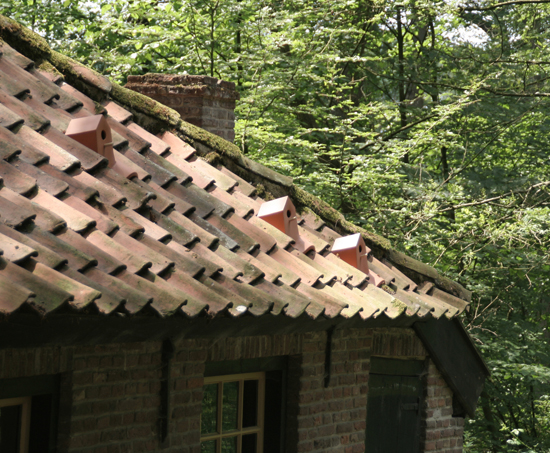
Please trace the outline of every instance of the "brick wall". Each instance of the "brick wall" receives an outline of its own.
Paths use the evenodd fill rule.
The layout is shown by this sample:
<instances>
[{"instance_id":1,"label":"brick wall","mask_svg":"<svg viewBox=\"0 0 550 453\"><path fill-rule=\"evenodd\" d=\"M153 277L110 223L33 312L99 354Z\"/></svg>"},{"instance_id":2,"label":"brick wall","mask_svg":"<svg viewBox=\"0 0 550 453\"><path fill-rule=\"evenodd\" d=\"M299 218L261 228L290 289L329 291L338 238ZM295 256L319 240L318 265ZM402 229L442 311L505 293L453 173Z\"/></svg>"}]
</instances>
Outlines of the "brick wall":
<instances>
[{"instance_id":1,"label":"brick wall","mask_svg":"<svg viewBox=\"0 0 550 453\"><path fill-rule=\"evenodd\" d=\"M126 88L139 92L177 111L183 119L231 142L234 142L235 101L240 98L234 83L220 80L206 76L157 74L148 74L141 76L129 76Z\"/></svg>"},{"instance_id":2,"label":"brick wall","mask_svg":"<svg viewBox=\"0 0 550 453\"><path fill-rule=\"evenodd\" d=\"M427 393L425 401L425 435L424 452L458 453L462 452L464 429L464 418L457 417L453 417L452 392L434 364L430 360L427 381Z\"/></svg>"},{"instance_id":3,"label":"brick wall","mask_svg":"<svg viewBox=\"0 0 550 453\"><path fill-rule=\"evenodd\" d=\"M200 419L205 363L210 362L280 356L288 356L288 375L286 429L286 452L333 452L352 453L364 451L368 380L371 354L395 357L421 357L425 350L411 329L358 329L334 332L331 341L332 348L330 375L325 377L326 332L290 335L231 338L219 341L203 340L180 340L175 343L175 353L171 361L169 382L170 394L170 419L168 440L162 445L159 441L160 392L162 375L161 342L11 350L0 350L0 379L48 374L61 374L61 384L59 452L108 453L163 451L169 453L200 453ZM425 452L461 452L463 421L452 417L452 395L434 365L430 363L425 409Z\"/></svg>"}]
</instances>

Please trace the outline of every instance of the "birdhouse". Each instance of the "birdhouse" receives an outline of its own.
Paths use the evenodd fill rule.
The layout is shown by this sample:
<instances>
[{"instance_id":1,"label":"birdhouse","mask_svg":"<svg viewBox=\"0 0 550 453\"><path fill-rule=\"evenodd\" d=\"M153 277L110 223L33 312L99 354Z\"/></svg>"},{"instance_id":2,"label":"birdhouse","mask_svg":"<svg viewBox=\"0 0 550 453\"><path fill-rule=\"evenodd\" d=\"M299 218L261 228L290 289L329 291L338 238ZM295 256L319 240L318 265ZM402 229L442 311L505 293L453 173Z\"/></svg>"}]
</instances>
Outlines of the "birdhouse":
<instances>
[{"instance_id":1,"label":"birdhouse","mask_svg":"<svg viewBox=\"0 0 550 453\"><path fill-rule=\"evenodd\" d=\"M296 210L288 195L262 204L257 216L291 237L295 242L295 247L302 252L305 253L315 249L314 245L299 235Z\"/></svg>"},{"instance_id":2,"label":"birdhouse","mask_svg":"<svg viewBox=\"0 0 550 453\"><path fill-rule=\"evenodd\" d=\"M115 160L111 130L104 115L97 115L80 118L72 119L67 128L65 134L85 146L91 149L104 157L108 160L110 168L129 179L138 175L125 165Z\"/></svg>"},{"instance_id":3,"label":"birdhouse","mask_svg":"<svg viewBox=\"0 0 550 453\"><path fill-rule=\"evenodd\" d=\"M379 286L385 283L382 277L370 270L368 264L368 258L370 250L366 245L360 233L356 233L348 236L337 238L332 247L331 252L347 263L368 275L372 284Z\"/></svg>"}]
</instances>

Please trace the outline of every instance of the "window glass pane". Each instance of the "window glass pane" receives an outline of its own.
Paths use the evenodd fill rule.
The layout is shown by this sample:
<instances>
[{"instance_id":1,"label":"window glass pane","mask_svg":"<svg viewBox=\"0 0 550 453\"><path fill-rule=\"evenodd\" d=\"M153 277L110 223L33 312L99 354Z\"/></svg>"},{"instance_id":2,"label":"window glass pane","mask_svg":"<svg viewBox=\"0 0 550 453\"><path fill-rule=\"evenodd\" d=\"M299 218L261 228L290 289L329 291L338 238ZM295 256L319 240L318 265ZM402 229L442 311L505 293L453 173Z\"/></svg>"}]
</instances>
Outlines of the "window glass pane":
<instances>
[{"instance_id":1,"label":"window glass pane","mask_svg":"<svg viewBox=\"0 0 550 453\"><path fill-rule=\"evenodd\" d=\"M249 427L257 425L257 417L258 395L258 380L248 380L244 381L243 398L243 428Z\"/></svg>"},{"instance_id":2,"label":"window glass pane","mask_svg":"<svg viewBox=\"0 0 550 453\"><path fill-rule=\"evenodd\" d=\"M223 398L222 421L222 432L226 432L232 430L237 429L238 425L238 398L239 382L229 382L223 384Z\"/></svg>"},{"instance_id":3,"label":"window glass pane","mask_svg":"<svg viewBox=\"0 0 550 453\"><path fill-rule=\"evenodd\" d=\"M5 453L19 453L19 442L21 427L22 405L17 405L15 406L5 406L0 408L0 452Z\"/></svg>"},{"instance_id":4,"label":"window glass pane","mask_svg":"<svg viewBox=\"0 0 550 453\"><path fill-rule=\"evenodd\" d=\"M237 453L237 437L233 437L229 438L223 438L222 441L222 453Z\"/></svg>"},{"instance_id":5,"label":"window glass pane","mask_svg":"<svg viewBox=\"0 0 550 453\"><path fill-rule=\"evenodd\" d=\"M257 439L257 434L251 434L247 435L243 435L242 440L242 449L241 453L256 453Z\"/></svg>"},{"instance_id":6,"label":"window glass pane","mask_svg":"<svg viewBox=\"0 0 550 453\"><path fill-rule=\"evenodd\" d=\"M211 440L209 441L205 441L201 442L201 453L216 453L216 440Z\"/></svg>"},{"instance_id":7,"label":"window glass pane","mask_svg":"<svg viewBox=\"0 0 550 453\"><path fill-rule=\"evenodd\" d=\"M217 432L217 412L218 390L218 384L210 384L204 386L203 391L202 411L201 420L201 434L209 434Z\"/></svg>"}]
</instances>

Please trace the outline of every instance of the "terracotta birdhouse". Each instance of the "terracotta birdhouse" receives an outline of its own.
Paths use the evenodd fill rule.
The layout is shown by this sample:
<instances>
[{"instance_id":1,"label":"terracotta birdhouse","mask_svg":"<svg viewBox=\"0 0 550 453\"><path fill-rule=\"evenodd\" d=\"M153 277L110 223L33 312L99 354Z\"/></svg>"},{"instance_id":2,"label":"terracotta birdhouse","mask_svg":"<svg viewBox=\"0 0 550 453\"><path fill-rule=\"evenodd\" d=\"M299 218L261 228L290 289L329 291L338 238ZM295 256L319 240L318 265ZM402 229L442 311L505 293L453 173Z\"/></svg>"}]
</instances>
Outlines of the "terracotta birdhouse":
<instances>
[{"instance_id":1,"label":"terracotta birdhouse","mask_svg":"<svg viewBox=\"0 0 550 453\"><path fill-rule=\"evenodd\" d=\"M314 245L299 235L296 210L288 195L262 204L257 216L270 224L294 239L296 248L304 253L314 250Z\"/></svg>"},{"instance_id":2,"label":"terracotta birdhouse","mask_svg":"<svg viewBox=\"0 0 550 453\"><path fill-rule=\"evenodd\" d=\"M368 258L370 250L366 245L360 233L356 233L348 236L337 238L332 247L331 252L347 263L357 268L369 276L370 280L374 285L379 286L385 283L382 277L370 270L368 264Z\"/></svg>"},{"instance_id":3,"label":"terracotta birdhouse","mask_svg":"<svg viewBox=\"0 0 550 453\"><path fill-rule=\"evenodd\" d=\"M123 164L115 160L111 130L104 115L99 115L101 114L87 117L72 119L67 128L65 134L85 146L93 150L106 158L109 162L109 167L129 179L138 175Z\"/></svg>"}]
</instances>

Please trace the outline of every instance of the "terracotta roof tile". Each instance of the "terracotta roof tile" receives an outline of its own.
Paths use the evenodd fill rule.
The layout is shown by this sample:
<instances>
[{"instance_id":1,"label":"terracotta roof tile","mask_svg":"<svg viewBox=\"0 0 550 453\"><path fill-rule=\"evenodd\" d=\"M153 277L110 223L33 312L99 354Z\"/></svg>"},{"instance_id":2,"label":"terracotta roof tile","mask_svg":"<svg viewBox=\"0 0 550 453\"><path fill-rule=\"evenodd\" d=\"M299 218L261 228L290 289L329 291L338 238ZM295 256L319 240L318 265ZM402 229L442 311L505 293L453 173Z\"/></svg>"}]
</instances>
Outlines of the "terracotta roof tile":
<instances>
[{"instance_id":1,"label":"terracotta roof tile","mask_svg":"<svg viewBox=\"0 0 550 453\"><path fill-rule=\"evenodd\" d=\"M233 179L238 182L238 186L234 189L240 193L241 193L246 197L253 197L256 193L256 188L251 184L246 181L242 178L232 172L224 166L220 167L220 171ZM255 200L250 199L250 201L255 202Z\"/></svg>"},{"instance_id":2,"label":"terracotta roof tile","mask_svg":"<svg viewBox=\"0 0 550 453\"><path fill-rule=\"evenodd\" d=\"M316 250L305 254L292 247L296 240L255 216L263 203L252 184L223 165L214 166L199 157L195 149L183 140L173 124L155 136L134 122L132 113L108 97L112 87L108 80L77 64L73 69L81 73L81 83L94 85L88 93L101 91L100 104L63 81L32 69L32 62L4 44L0 64L0 161L0 175L4 180L0 192L0 246L4 253L0 260L0 313L8 314L27 306L44 316L53 316L57 309L78 310L88 316L113 314L194 317L284 316L290 318L370 319L384 316L390 319L406 316L453 318L465 309L468 303L427 284L415 292L416 284L389 261L380 261L372 257L369 276L328 252L339 234L306 208L299 216L298 238L314 244ZM107 159L63 134L70 120L106 112L115 148L114 157L138 175L131 180L107 167ZM291 180L261 167L243 156L235 156L237 164L284 184L291 185ZM384 280L392 286L385 290L375 286Z\"/></svg>"},{"instance_id":3,"label":"terracotta roof tile","mask_svg":"<svg viewBox=\"0 0 550 453\"><path fill-rule=\"evenodd\" d=\"M225 191L230 191L237 186L238 182L234 179L218 170L218 169L210 165L201 159L195 156L193 156L187 159L192 168L196 170L199 174L203 175L207 179L211 179L215 181L216 186Z\"/></svg>"},{"instance_id":4,"label":"terracotta roof tile","mask_svg":"<svg viewBox=\"0 0 550 453\"><path fill-rule=\"evenodd\" d=\"M216 248L215 253L223 259L224 259L225 263L231 263L231 266L236 269L242 274L239 280L250 283L260 278L265 276L265 273L258 267L254 265L254 258L244 251L235 253L232 252L224 246L220 246ZM224 274L229 276L229 273L224 270Z\"/></svg>"},{"instance_id":5,"label":"terracotta roof tile","mask_svg":"<svg viewBox=\"0 0 550 453\"><path fill-rule=\"evenodd\" d=\"M31 92L30 91L29 87L22 81L15 79L0 69L0 84L2 87L2 89L12 96L18 97L22 97ZM3 56L0 61L6 60Z\"/></svg>"},{"instance_id":6,"label":"terracotta roof tile","mask_svg":"<svg viewBox=\"0 0 550 453\"><path fill-rule=\"evenodd\" d=\"M48 164L44 164L40 168L30 164L18 158L14 158L9 162L22 172L35 180L41 189L56 197L57 197L64 193L71 193L78 190L77 188L69 186L69 184L63 180L58 179L58 176L66 176L64 172L60 172L52 167ZM84 194L79 194L88 199L93 196L95 192ZM67 178L73 182L72 178ZM48 170L48 173L43 170Z\"/></svg>"},{"instance_id":7,"label":"terracotta roof tile","mask_svg":"<svg viewBox=\"0 0 550 453\"><path fill-rule=\"evenodd\" d=\"M39 253L36 260L54 269L60 268L62 264L68 263L70 267L80 272L92 267L96 266L98 262L96 258L73 246L55 235L41 229L38 226L34 225L27 228L21 236L21 241L35 248ZM45 249L55 255L43 262Z\"/></svg>"},{"instance_id":8,"label":"terracotta roof tile","mask_svg":"<svg viewBox=\"0 0 550 453\"><path fill-rule=\"evenodd\" d=\"M85 109L91 112L102 113L97 110L97 104L91 99L65 82L61 82L60 87L63 91L69 94L80 101L83 105Z\"/></svg>"},{"instance_id":9,"label":"terracotta roof tile","mask_svg":"<svg viewBox=\"0 0 550 453\"><path fill-rule=\"evenodd\" d=\"M166 161L179 168L192 178L193 183L202 189L206 189L214 184L214 179L208 176L205 176L197 171L191 164L179 156L175 154L170 152L163 156Z\"/></svg>"},{"instance_id":10,"label":"terracotta roof tile","mask_svg":"<svg viewBox=\"0 0 550 453\"><path fill-rule=\"evenodd\" d=\"M320 280L323 274L303 261L293 254L286 251L286 250L276 247L269 253L269 257L272 258L285 268L289 270L299 277L302 282L309 286L312 286ZM288 280L286 284L291 284Z\"/></svg>"},{"instance_id":11,"label":"terracotta roof tile","mask_svg":"<svg viewBox=\"0 0 550 453\"><path fill-rule=\"evenodd\" d=\"M243 203L236 198L227 192L214 185L207 189L208 193L209 193L229 206L231 206L236 213L241 217L246 218L254 214L254 210L248 205Z\"/></svg>"},{"instance_id":12,"label":"terracotta roof tile","mask_svg":"<svg viewBox=\"0 0 550 453\"><path fill-rule=\"evenodd\" d=\"M136 152L141 153L151 148L151 144L147 141L108 115L107 120L113 134L114 147L121 150L126 147L133 148ZM114 133L117 136L115 140Z\"/></svg>"},{"instance_id":13,"label":"terracotta roof tile","mask_svg":"<svg viewBox=\"0 0 550 453\"><path fill-rule=\"evenodd\" d=\"M128 313L133 314L137 313L152 302L153 298L138 290L121 280L120 278L114 277L96 268L94 268L87 271L85 274L88 278L115 294L120 298L125 301L124 306L125 309Z\"/></svg>"},{"instance_id":14,"label":"terracotta roof tile","mask_svg":"<svg viewBox=\"0 0 550 453\"><path fill-rule=\"evenodd\" d=\"M33 76L30 73L11 62L6 58L0 58L0 72L5 76L13 81L17 81L17 84L23 85L32 95L34 97L44 103L49 103L56 99L60 100L59 88L56 89Z\"/></svg>"},{"instance_id":15,"label":"terracotta roof tile","mask_svg":"<svg viewBox=\"0 0 550 453\"><path fill-rule=\"evenodd\" d=\"M95 226L96 225L96 221L81 212L73 208L69 203L65 203L49 194L45 191L39 189L34 197L32 197L32 202L41 206L45 213L55 213L65 221L68 227L77 232L83 232ZM67 196L75 201L80 201L77 197Z\"/></svg>"},{"instance_id":16,"label":"terracotta roof tile","mask_svg":"<svg viewBox=\"0 0 550 453\"><path fill-rule=\"evenodd\" d=\"M211 249L219 243L219 238L200 227L188 218L177 211L173 211L165 217L161 217L161 221L169 231L177 231L179 240L184 245L190 245L197 240L200 240L203 245Z\"/></svg>"},{"instance_id":17,"label":"terracotta roof tile","mask_svg":"<svg viewBox=\"0 0 550 453\"><path fill-rule=\"evenodd\" d=\"M31 257L37 256L38 252L34 249L16 240L9 236L0 233L0 247L3 252L3 256L10 261L16 263L16 264L25 260Z\"/></svg>"},{"instance_id":18,"label":"terracotta roof tile","mask_svg":"<svg viewBox=\"0 0 550 453\"><path fill-rule=\"evenodd\" d=\"M132 132L140 137L151 145L151 150L157 154L163 155L170 150L170 146L165 142L160 139L154 135L150 133L134 122L130 121L124 125Z\"/></svg>"},{"instance_id":19,"label":"terracotta roof tile","mask_svg":"<svg viewBox=\"0 0 550 453\"><path fill-rule=\"evenodd\" d=\"M97 299L101 297L101 292L82 284L71 278L38 262L31 260L31 262L25 264L25 268L31 272L36 276L51 284L57 286L60 290L65 291L70 294L72 298L69 303L73 307L77 309L82 309Z\"/></svg>"},{"instance_id":20,"label":"terracotta roof tile","mask_svg":"<svg viewBox=\"0 0 550 453\"><path fill-rule=\"evenodd\" d=\"M22 125L25 121L21 116L9 109L2 104L0 104L0 126L10 130L14 130L18 127Z\"/></svg>"},{"instance_id":21,"label":"terracotta roof tile","mask_svg":"<svg viewBox=\"0 0 550 453\"><path fill-rule=\"evenodd\" d=\"M65 266L60 272L72 280L81 284L83 288L91 288L87 290L83 290L83 293L88 293L92 294L93 289L101 295L98 297L93 299L93 303L100 313L105 314L109 314L118 309L126 303L126 299L120 295L112 291L94 280L87 275ZM88 304L82 305L87 306Z\"/></svg>"},{"instance_id":22,"label":"terracotta roof tile","mask_svg":"<svg viewBox=\"0 0 550 453\"><path fill-rule=\"evenodd\" d=\"M100 247L96 246L93 242L69 229L67 229L58 233L56 236L71 246L87 255L94 257L97 261L98 269L108 274L116 275L117 274L128 267L129 262L123 262L119 260L114 256L106 252Z\"/></svg>"},{"instance_id":23,"label":"terracotta roof tile","mask_svg":"<svg viewBox=\"0 0 550 453\"><path fill-rule=\"evenodd\" d=\"M0 53L3 55L19 67L24 69L28 69L34 66L34 61L26 57L8 45L4 43L0 47Z\"/></svg>"},{"instance_id":24,"label":"terracotta roof tile","mask_svg":"<svg viewBox=\"0 0 550 453\"><path fill-rule=\"evenodd\" d=\"M9 273L4 267L3 272L0 272L0 314L10 314L16 311L25 303L33 303L36 294L23 283L21 284L15 283L10 277ZM2 266L0 263L0 269Z\"/></svg>"},{"instance_id":25,"label":"terracotta roof tile","mask_svg":"<svg viewBox=\"0 0 550 453\"><path fill-rule=\"evenodd\" d=\"M189 158L195 154L195 149L185 142L169 131L166 131L161 134L159 134L159 138L163 141L170 146L170 151L174 154L185 160L189 159Z\"/></svg>"},{"instance_id":26,"label":"terracotta roof tile","mask_svg":"<svg viewBox=\"0 0 550 453\"><path fill-rule=\"evenodd\" d=\"M174 181L178 181L178 177L162 167L154 163L137 152L133 149L129 149L122 151L125 157L135 164L143 169L158 185L163 186Z\"/></svg>"},{"instance_id":27,"label":"terracotta roof tile","mask_svg":"<svg viewBox=\"0 0 550 453\"><path fill-rule=\"evenodd\" d=\"M123 124L131 120L133 116L131 113L116 103L110 100L106 100L102 103L108 113L115 121Z\"/></svg>"},{"instance_id":28,"label":"terracotta roof tile","mask_svg":"<svg viewBox=\"0 0 550 453\"><path fill-rule=\"evenodd\" d=\"M8 94L4 90L0 89L0 126L13 130L19 125L24 123L29 127L36 131L41 131L48 127L51 123L49 119L42 115L35 107L41 108L46 105L35 100L34 105L27 105L34 100L29 97L26 104L17 98Z\"/></svg>"},{"instance_id":29,"label":"terracotta roof tile","mask_svg":"<svg viewBox=\"0 0 550 453\"><path fill-rule=\"evenodd\" d=\"M23 196L29 195L37 189L36 180L32 177L21 171L15 166L0 159L0 174L5 185L12 190Z\"/></svg>"},{"instance_id":30,"label":"terracotta roof tile","mask_svg":"<svg viewBox=\"0 0 550 453\"><path fill-rule=\"evenodd\" d=\"M107 183L104 182L84 171L73 172L72 179L82 187L87 187L96 191L99 195L102 202L113 206L120 205L126 202L127 198L115 188Z\"/></svg>"},{"instance_id":31,"label":"terracotta roof tile","mask_svg":"<svg viewBox=\"0 0 550 453\"><path fill-rule=\"evenodd\" d=\"M151 261L136 254L134 249L130 249L126 246L117 241L98 230L93 230L86 237L87 241L94 245L120 262L125 264L128 270L132 273L137 273L149 269L152 265ZM120 232L120 240L125 243L129 242L124 240L127 236ZM135 246L135 243L130 244Z\"/></svg>"},{"instance_id":32,"label":"terracotta roof tile","mask_svg":"<svg viewBox=\"0 0 550 453\"><path fill-rule=\"evenodd\" d=\"M49 163L61 171L68 171L72 169L80 167L81 164L78 158L69 152L35 131L24 125L17 133L17 138L29 145L31 153L35 149L48 156L49 156ZM22 158L25 159L25 152L28 148L26 147L21 149L22 153ZM35 163L31 161L30 163Z\"/></svg>"},{"instance_id":33,"label":"terracotta roof tile","mask_svg":"<svg viewBox=\"0 0 550 453\"><path fill-rule=\"evenodd\" d=\"M0 223L0 232L5 235L31 248L37 252L35 259L45 265L54 269L56 269L69 262L64 258L52 250L53 247L49 244L43 244L32 238L28 234L24 234L14 229ZM26 229L39 229L37 226L33 225ZM45 232L43 234L51 234Z\"/></svg>"},{"instance_id":34,"label":"terracotta roof tile","mask_svg":"<svg viewBox=\"0 0 550 453\"><path fill-rule=\"evenodd\" d=\"M44 279L21 267L6 260L0 259L0 270L3 276L7 277L12 283L22 286L35 294L30 305L41 315L46 315L56 310L64 304L74 300L74 296L68 292L55 285L55 282Z\"/></svg>"}]
</instances>

